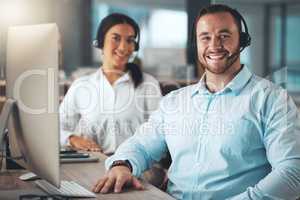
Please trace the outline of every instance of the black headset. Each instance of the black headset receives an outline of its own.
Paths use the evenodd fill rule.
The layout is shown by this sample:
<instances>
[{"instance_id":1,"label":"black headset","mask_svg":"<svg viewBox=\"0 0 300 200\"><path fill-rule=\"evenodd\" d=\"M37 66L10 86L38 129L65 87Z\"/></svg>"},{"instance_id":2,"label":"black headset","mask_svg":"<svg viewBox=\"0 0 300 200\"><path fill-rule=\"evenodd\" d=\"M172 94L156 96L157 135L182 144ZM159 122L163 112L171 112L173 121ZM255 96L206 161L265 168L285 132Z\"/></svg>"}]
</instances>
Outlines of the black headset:
<instances>
[{"instance_id":1,"label":"black headset","mask_svg":"<svg viewBox=\"0 0 300 200\"><path fill-rule=\"evenodd\" d=\"M243 49L249 46L250 46L251 42L251 37L248 31L248 28L245 20L241 14L235 9L232 9L231 15L232 14L236 20L241 22L241 26L239 31L240 35L240 45L241 49ZM242 26L244 27L244 31L242 30Z\"/></svg>"},{"instance_id":2,"label":"black headset","mask_svg":"<svg viewBox=\"0 0 300 200\"><path fill-rule=\"evenodd\" d=\"M107 17L115 16L119 17L124 18L126 19L125 23L131 26L132 26L136 34L135 48L134 51L138 51L140 47L139 42L140 44L140 29L136 22L134 20L127 16L122 14L116 13L114 13ZM103 21L107 19L105 17L101 23L97 31L96 38L93 42L93 46L97 48L102 49L104 45L104 37L109 28L106 30L104 30L104 26L105 26ZM121 24L125 20L120 20L120 23L116 23L113 25ZM114 25L110 26L111 27Z\"/></svg>"},{"instance_id":3,"label":"black headset","mask_svg":"<svg viewBox=\"0 0 300 200\"><path fill-rule=\"evenodd\" d=\"M241 26L238 26L240 30L239 29L240 41L239 40L241 51L245 48L249 46L250 46L251 42L251 37L248 31L248 28L245 20L241 14L235 9L229 8L231 9L229 9L223 12L229 12L234 18L235 20L239 21ZM197 46L196 26L198 21L197 19L196 22L194 24L192 32L193 36L192 37L192 45L195 45L196 48ZM243 28L244 26L244 31L242 30ZM200 17L196 18L199 19Z\"/></svg>"}]
</instances>

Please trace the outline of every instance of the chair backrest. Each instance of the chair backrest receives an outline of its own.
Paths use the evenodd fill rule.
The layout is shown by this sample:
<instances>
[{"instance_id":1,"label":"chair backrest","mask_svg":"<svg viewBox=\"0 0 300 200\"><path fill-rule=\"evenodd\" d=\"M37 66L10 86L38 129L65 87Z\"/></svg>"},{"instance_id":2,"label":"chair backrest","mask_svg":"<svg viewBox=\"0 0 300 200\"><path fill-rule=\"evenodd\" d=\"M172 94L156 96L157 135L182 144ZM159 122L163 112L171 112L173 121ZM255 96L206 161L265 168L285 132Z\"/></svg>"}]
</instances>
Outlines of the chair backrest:
<instances>
[{"instance_id":1,"label":"chair backrest","mask_svg":"<svg viewBox=\"0 0 300 200\"><path fill-rule=\"evenodd\" d=\"M181 88L180 84L178 84L178 83L174 81L175 82L171 81L167 81L163 82L160 82L161 91L163 96L167 95L170 92L174 90L178 90L177 89Z\"/></svg>"}]
</instances>

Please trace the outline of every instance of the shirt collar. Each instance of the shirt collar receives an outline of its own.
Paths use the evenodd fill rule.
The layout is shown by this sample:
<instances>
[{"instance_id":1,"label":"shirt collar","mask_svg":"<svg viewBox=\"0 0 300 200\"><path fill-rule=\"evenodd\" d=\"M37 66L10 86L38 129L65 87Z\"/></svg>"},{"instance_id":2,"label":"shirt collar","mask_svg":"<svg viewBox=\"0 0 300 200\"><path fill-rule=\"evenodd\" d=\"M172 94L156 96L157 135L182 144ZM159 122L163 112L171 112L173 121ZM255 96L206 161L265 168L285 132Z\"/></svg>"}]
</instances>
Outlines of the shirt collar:
<instances>
[{"instance_id":1,"label":"shirt collar","mask_svg":"<svg viewBox=\"0 0 300 200\"><path fill-rule=\"evenodd\" d=\"M116 81L114 84L117 84L121 82L131 81L131 79L128 71L126 72L117 80ZM105 78L106 80L106 78L103 72L102 68L101 67L98 71L99 79Z\"/></svg>"},{"instance_id":2,"label":"shirt collar","mask_svg":"<svg viewBox=\"0 0 300 200\"><path fill-rule=\"evenodd\" d=\"M244 88L244 87L248 82L252 75L252 73L248 68L247 66L243 65L242 69L234 78L234 79L229 82L224 89L224 90L228 88L233 92L236 94L240 92L240 90Z\"/></svg>"},{"instance_id":3,"label":"shirt collar","mask_svg":"<svg viewBox=\"0 0 300 200\"><path fill-rule=\"evenodd\" d=\"M195 86L193 92L192 90L192 95L191 95L192 97L197 94L208 94L209 92L206 87L205 82L205 78L206 74L204 71L204 73L197 84L196 83L196 88Z\"/></svg>"},{"instance_id":4,"label":"shirt collar","mask_svg":"<svg viewBox=\"0 0 300 200\"><path fill-rule=\"evenodd\" d=\"M236 94L245 86L251 77L252 76L252 72L249 70L247 66L243 65L243 66L240 72L226 85L224 89L217 93L222 93L225 91L229 90L235 93ZM210 94L209 90L206 87L205 81L206 73L204 73L201 78L192 92L192 96L194 96L196 94L202 94L200 95Z\"/></svg>"},{"instance_id":5,"label":"shirt collar","mask_svg":"<svg viewBox=\"0 0 300 200\"><path fill-rule=\"evenodd\" d=\"M131 81L131 79L129 75L129 72L128 71L126 72L117 80L116 79L116 83L124 82L129 81Z\"/></svg>"}]
</instances>

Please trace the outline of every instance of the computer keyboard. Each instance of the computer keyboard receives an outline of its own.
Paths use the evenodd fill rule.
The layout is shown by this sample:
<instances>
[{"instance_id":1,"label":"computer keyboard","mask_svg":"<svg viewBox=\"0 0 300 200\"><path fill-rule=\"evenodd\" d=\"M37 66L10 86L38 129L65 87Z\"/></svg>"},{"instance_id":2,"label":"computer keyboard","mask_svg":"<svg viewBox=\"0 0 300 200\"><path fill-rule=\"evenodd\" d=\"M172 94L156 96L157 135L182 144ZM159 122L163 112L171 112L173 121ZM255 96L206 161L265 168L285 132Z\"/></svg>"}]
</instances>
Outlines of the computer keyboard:
<instances>
[{"instance_id":1,"label":"computer keyboard","mask_svg":"<svg viewBox=\"0 0 300 200\"><path fill-rule=\"evenodd\" d=\"M80 185L73 181L61 181L61 185L59 189L44 180L38 180L34 182L43 190L48 193L52 195L59 195L67 197L96 197L96 195L90 191L86 189Z\"/></svg>"},{"instance_id":2,"label":"computer keyboard","mask_svg":"<svg viewBox=\"0 0 300 200\"><path fill-rule=\"evenodd\" d=\"M83 163L98 162L99 160L99 158L97 157L89 157L87 158L62 158L60 159L60 163Z\"/></svg>"}]
</instances>

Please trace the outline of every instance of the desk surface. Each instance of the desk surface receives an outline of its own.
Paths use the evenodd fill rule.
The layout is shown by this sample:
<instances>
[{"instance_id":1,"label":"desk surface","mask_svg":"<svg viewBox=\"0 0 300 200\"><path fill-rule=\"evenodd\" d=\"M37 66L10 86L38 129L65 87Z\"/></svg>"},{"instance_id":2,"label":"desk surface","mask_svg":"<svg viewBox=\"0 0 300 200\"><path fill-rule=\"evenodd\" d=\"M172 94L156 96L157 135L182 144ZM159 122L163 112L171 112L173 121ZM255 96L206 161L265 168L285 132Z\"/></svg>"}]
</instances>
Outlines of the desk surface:
<instances>
[{"instance_id":1,"label":"desk surface","mask_svg":"<svg viewBox=\"0 0 300 200\"><path fill-rule=\"evenodd\" d=\"M86 188L91 189L93 185L99 178L103 176L105 172L104 163L106 156L102 154L97 154L100 158L100 162L94 163L70 163L61 165L61 180L74 180ZM33 182L24 182L17 178L20 175L26 171L20 170L18 171L11 171L8 173L0 174L0 200L4 199L8 200L13 199L17 199L20 194L28 193L31 191L35 193L39 193L40 191L34 184ZM103 199L120 200L136 199L155 200L163 200L174 199L169 195L161 191L155 187L148 183L144 183L146 189L142 191L138 191L131 189L118 194L111 193L109 194L98 194L96 199L105 200Z\"/></svg>"}]
</instances>

